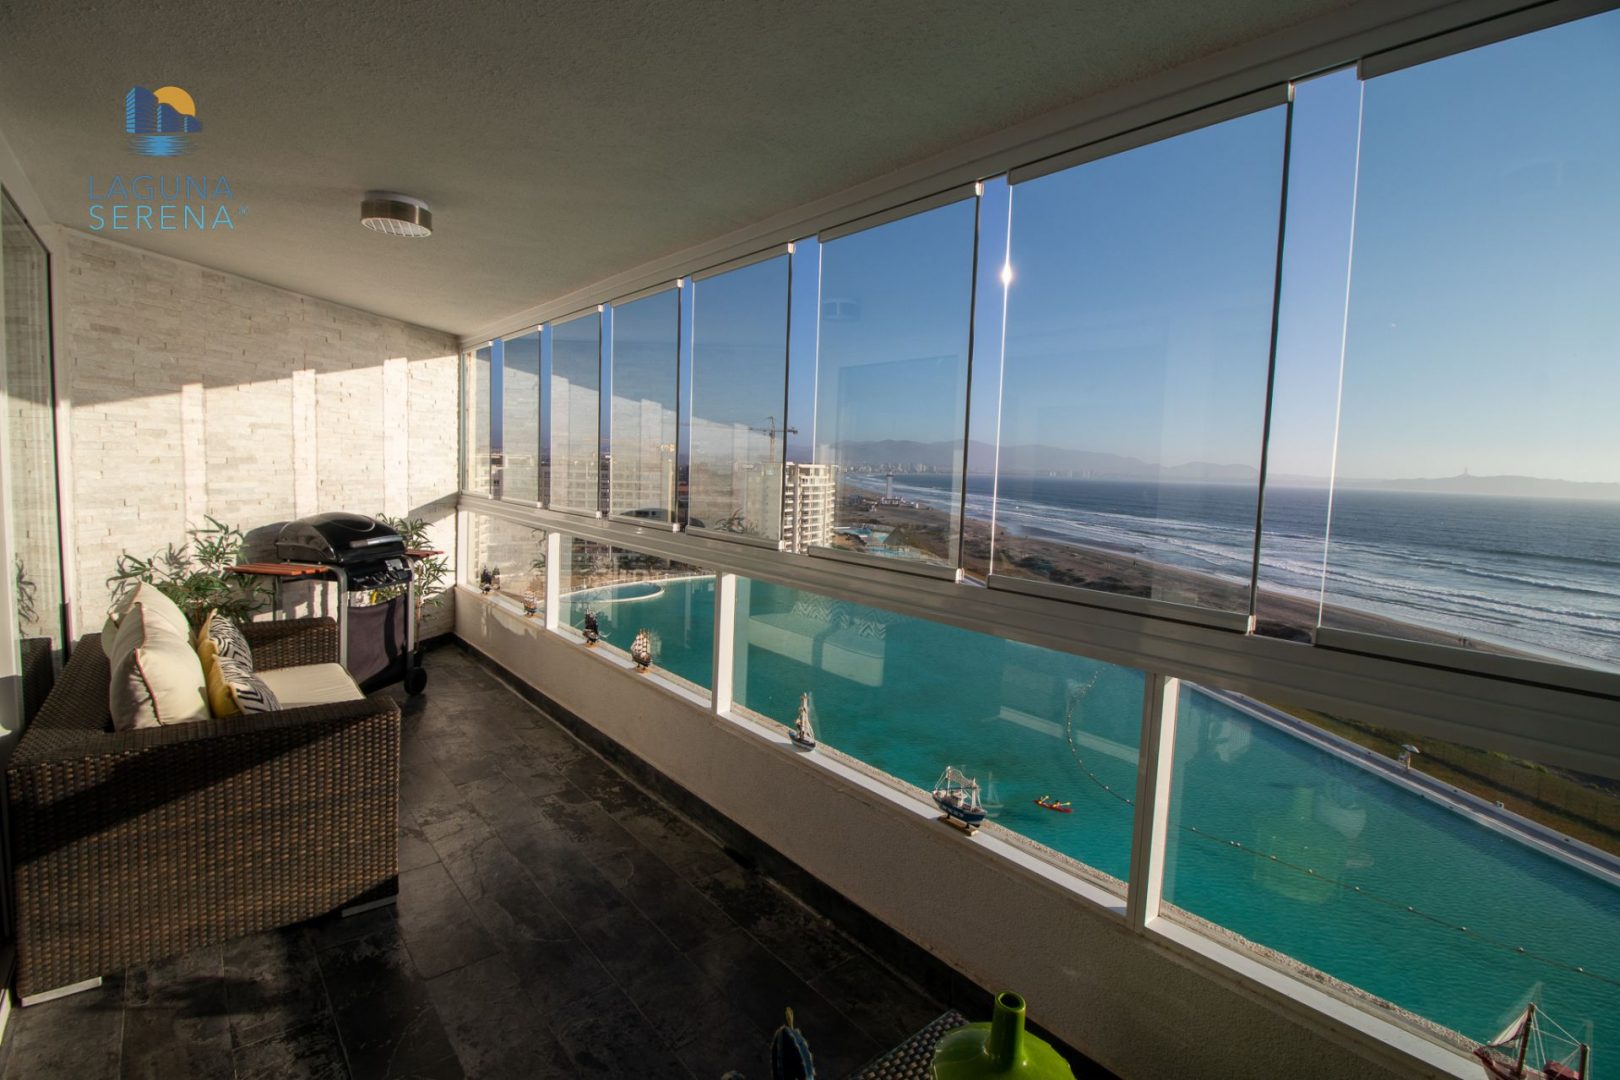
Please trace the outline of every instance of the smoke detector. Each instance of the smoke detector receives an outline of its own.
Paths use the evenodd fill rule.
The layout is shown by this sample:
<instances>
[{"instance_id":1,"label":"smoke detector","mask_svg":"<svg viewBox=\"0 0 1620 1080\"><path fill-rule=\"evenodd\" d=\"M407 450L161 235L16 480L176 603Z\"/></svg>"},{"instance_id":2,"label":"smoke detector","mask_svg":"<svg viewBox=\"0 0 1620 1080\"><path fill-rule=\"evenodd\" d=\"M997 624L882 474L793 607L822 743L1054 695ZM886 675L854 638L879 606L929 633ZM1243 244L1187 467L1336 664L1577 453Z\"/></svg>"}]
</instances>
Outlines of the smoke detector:
<instances>
[{"instance_id":1,"label":"smoke detector","mask_svg":"<svg viewBox=\"0 0 1620 1080\"><path fill-rule=\"evenodd\" d=\"M427 203L423 200L392 192L371 191L366 193L361 203L361 222L365 227L386 235L415 238L428 237L432 231L432 215Z\"/></svg>"}]
</instances>

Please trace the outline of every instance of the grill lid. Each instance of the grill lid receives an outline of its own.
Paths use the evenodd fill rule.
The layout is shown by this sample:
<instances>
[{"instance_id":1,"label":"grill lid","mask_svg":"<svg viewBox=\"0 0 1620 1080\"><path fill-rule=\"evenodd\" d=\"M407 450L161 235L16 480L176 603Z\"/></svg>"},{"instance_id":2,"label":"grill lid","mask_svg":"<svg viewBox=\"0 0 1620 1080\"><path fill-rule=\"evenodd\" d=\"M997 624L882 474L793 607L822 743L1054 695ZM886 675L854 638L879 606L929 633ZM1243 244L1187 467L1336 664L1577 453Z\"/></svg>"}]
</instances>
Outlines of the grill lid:
<instances>
[{"instance_id":1,"label":"grill lid","mask_svg":"<svg viewBox=\"0 0 1620 1080\"><path fill-rule=\"evenodd\" d=\"M277 554L285 561L345 565L376 560L403 553L405 549L402 537L387 525L367 516L343 512L331 512L310 516L285 524L276 542Z\"/></svg>"}]
</instances>

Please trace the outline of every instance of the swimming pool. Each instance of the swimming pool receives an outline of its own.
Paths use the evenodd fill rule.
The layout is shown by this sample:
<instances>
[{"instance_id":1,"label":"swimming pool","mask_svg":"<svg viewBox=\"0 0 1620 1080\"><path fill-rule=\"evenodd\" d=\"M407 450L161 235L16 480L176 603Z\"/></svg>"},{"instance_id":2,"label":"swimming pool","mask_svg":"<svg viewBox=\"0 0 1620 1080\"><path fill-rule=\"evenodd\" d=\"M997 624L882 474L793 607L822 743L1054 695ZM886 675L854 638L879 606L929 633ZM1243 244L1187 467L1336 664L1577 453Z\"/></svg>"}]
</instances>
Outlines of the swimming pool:
<instances>
[{"instance_id":1,"label":"swimming pool","mask_svg":"<svg viewBox=\"0 0 1620 1080\"><path fill-rule=\"evenodd\" d=\"M1620 890L1195 690L1188 690L1179 713L1164 896L1171 903L1477 1040L1493 1036L1533 997L1559 1023L1592 1043L1596 1062L1620 1025ZM785 722L793 717L801 692L811 692L820 740L926 791L949 763L980 779L1000 825L1119 879L1127 875L1144 677L1136 671L759 582L740 582L734 695L741 706ZM591 606L612 643L624 647L642 626L659 639L658 667L707 687L712 665L713 578L668 580L660 593L629 604L604 603L612 589L570 596L570 621L577 626ZM1073 802L1071 815L1036 807L1040 795Z\"/></svg>"}]
</instances>

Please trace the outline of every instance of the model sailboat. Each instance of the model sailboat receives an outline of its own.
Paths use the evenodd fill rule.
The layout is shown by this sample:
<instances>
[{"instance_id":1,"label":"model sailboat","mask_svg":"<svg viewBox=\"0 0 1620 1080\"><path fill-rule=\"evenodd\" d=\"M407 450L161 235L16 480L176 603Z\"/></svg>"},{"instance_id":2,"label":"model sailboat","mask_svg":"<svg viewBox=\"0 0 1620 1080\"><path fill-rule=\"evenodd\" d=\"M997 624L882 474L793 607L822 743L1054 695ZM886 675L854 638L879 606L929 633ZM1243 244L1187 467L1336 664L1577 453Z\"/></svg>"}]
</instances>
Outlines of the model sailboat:
<instances>
[{"instance_id":1,"label":"model sailboat","mask_svg":"<svg viewBox=\"0 0 1620 1080\"><path fill-rule=\"evenodd\" d=\"M808 751L815 748L816 742L811 718L810 695L803 692L793 726L789 734L790 739L797 749Z\"/></svg>"},{"instance_id":2,"label":"model sailboat","mask_svg":"<svg viewBox=\"0 0 1620 1080\"><path fill-rule=\"evenodd\" d=\"M1589 1080L1590 1047L1571 1036L1555 1023L1544 1017L1532 1001L1520 1016L1491 1042L1473 1050L1474 1056L1480 1060L1490 1080L1526 1080L1539 1077L1545 1080ZM1546 1047L1548 1038L1568 1049L1561 1055ZM1544 1029L1544 1024L1553 1028L1552 1033Z\"/></svg>"},{"instance_id":3,"label":"model sailboat","mask_svg":"<svg viewBox=\"0 0 1620 1080\"><path fill-rule=\"evenodd\" d=\"M652 645L650 633L644 628L638 631L632 643L630 650L630 655L635 664L638 673L646 673L652 664Z\"/></svg>"},{"instance_id":4,"label":"model sailboat","mask_svg":"<svg viewBox=\"0 0 1620 1080\"><path fill-rule=\"evenodd\" d=\"M945 815L945 820L970 833L983 823L987 814L980 802L979 786L976 780L968 777L954 767L948 765L937 782L933 794L933 800Z\"/></svg>"}]
</instances>

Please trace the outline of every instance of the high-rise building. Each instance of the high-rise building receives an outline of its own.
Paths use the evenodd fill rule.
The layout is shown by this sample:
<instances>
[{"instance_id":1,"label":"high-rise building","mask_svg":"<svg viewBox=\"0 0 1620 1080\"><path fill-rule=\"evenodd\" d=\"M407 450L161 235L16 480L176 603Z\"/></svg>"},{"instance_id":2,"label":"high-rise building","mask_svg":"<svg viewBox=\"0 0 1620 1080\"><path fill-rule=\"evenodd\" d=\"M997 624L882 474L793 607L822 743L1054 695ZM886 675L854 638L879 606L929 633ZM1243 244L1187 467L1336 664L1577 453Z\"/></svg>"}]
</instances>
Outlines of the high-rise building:
<instances>
[{"instance_id":1,"label":"high-rise building","mask_svg":"<svg viewBox=\"0 0 1620 1080\"><path fill-rule=\"evenodd\" d=\"M788 462L783 494L782 541L784 550L803 552L814 546L829 546L832 540L837 482L835 465Z\"/></svg>"}]
</instances>

